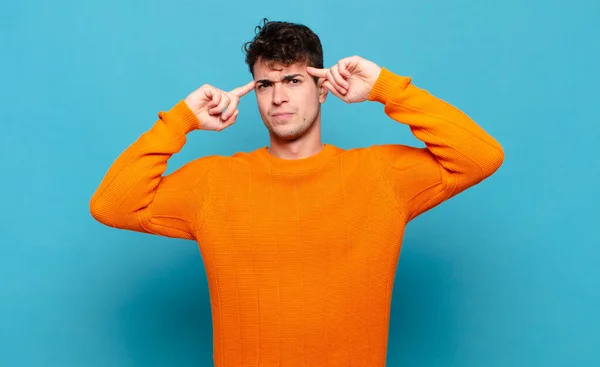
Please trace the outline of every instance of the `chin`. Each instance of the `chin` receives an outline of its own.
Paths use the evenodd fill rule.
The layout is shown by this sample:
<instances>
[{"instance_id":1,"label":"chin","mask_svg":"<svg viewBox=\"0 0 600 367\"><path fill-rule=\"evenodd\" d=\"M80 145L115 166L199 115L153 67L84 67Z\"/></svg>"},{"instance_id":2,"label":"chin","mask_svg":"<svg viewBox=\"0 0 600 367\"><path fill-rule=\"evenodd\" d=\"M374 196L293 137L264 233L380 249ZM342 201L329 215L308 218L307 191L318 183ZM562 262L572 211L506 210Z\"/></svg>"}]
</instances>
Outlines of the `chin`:
<instances>
[{"instance_id":1,"label":"chin","mask_svg":"<svg viewBox=\"0 0 600 367\"><path fill-rule=\"evenodd\" d=\"M277 137L278 139L286 141L294 141L300 138L305 135L306 131L307 130L293 129L288 129L274 128L276 129L271 129L271 133Z\"/></svg>"},{"instance_id":2,"label":"chin","mask_svg":"<svg viewBox=\"0 0 600 367\"><path fill-rule=\"evenodd\" d=\"M270 130L273 135L282 140L287 141L294 141L299 139L308 134L314 124L301 124L295 123L297 124L272 125Z\"/></svg>"}]
</instances>

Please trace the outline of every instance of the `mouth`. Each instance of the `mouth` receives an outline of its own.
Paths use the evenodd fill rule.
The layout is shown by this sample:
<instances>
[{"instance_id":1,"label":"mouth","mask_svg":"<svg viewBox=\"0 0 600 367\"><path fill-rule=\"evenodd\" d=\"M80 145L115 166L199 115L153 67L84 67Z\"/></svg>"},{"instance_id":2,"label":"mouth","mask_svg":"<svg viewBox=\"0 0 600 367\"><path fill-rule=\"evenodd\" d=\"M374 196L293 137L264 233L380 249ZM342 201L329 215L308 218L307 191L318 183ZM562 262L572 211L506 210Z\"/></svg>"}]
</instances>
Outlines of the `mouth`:
<instances>
[{"instance_id":1,"label":"mouth","mask_svg":"<svg viewBox=\"0 0 600 367\"><path fill-rule=\"evenodd\" d=\"M288 112L277 112L279 113L272 114L272 117L278 120L285 120L289 118L294 115L294 113Z\"/></svg>"}]
</instances>

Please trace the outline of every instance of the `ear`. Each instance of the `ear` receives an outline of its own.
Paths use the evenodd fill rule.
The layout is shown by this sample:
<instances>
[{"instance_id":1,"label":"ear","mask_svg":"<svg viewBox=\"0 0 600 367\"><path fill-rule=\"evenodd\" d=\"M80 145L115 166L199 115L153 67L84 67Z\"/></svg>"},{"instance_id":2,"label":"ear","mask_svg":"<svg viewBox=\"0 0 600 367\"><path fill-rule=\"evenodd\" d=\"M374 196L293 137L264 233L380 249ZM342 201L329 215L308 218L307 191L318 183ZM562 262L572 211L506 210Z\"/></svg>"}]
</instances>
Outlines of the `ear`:
<instances>
[{"instance_id":1,"label":"ear","mask_svg":"<svg viewBox=\"0 0 600 367\"><path fill-rule=\"evenodd\" d=\"M319 101L322 105L324 103L328 95L328 89L323 84L326 79L324 78L319 78L317 82L317 86L319 93Z\"/></svg>"}]
</instances>

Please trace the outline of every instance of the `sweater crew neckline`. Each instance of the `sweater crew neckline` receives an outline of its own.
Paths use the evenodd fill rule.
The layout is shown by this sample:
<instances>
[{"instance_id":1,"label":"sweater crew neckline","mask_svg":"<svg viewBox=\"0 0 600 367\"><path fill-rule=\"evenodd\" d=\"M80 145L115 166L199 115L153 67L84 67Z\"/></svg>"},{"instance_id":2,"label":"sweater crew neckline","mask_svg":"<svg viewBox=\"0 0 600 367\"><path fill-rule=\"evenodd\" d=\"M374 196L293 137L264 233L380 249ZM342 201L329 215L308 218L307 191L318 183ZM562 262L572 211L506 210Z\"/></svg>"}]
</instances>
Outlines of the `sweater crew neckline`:
<instances>
[{"instance_id":1,"label":"sweater crew neckline","mask_svg":"<svg viewBox=\"0 0 600 367\"><path fill-rule=\"evenodd\" d=\"M286 159L274 156L268 150L267 146L261 148L256 151L256 154L270 166L274 169L288 171L301 171L311 169L321 165L334 156L340 149L330 144L325 143L319 152L308 157L296 159Z\"/></svg>"}]
</instances>

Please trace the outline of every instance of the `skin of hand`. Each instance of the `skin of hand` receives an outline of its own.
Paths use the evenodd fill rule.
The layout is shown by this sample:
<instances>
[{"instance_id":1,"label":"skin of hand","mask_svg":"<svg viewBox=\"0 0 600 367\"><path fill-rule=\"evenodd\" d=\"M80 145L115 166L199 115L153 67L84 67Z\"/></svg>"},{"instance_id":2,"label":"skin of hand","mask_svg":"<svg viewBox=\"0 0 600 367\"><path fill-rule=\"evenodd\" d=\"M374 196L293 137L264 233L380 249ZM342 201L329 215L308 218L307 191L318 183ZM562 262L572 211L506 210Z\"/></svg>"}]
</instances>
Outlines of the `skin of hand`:
<instances>
[{"instance_id":1,"label":"skin of hand","mask_svg":"<svg viewBox=\"0 0 600 367\"><path fill-rule=\"evenodd\" d=\"M374 63L359 56L352 56L339 60L337 64L329 68L320 69L308 66L306 70L311 75L317 77L326 79L323 84L337 97L347 103L355 103L365 101L368 97L381 72L381 67Z\"/></svg>"},{"instance_id":2,"label":"skin of hand","mask_svg":"<svg viewBox=\"0 0 600 367\"><path fill-rule=\"evenodd\" d=\"M255 85L255 81L251 81L245 85L226 92L211 85L206 84L189 94L184 101L199 120L201 130L220 131L234 124L239 113L237 107L241 98L254 89Z\"/></svg>"}]
</instances>

